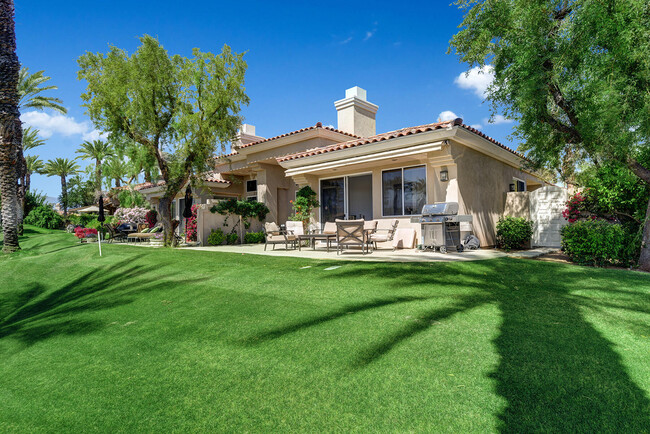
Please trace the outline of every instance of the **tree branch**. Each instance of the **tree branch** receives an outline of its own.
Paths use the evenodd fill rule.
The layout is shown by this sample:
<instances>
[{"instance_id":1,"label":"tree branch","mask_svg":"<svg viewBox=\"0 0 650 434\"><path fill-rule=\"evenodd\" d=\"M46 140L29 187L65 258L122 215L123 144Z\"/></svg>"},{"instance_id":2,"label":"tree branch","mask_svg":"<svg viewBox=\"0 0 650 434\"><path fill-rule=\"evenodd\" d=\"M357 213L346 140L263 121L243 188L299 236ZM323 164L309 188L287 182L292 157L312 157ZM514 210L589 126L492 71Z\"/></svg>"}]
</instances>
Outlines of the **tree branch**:
<instances>
[{"instance_id":1,"label":"tree branch","mask_svg":"<svg viewBox=\"0 0 650 434\"><path fill-rule=\"evenodd\" d=\"M637 161L632 157L627 157L627 164L630 169L637 176L650 185L650 170L646 168Z\"/></svg>"}]
</instances>

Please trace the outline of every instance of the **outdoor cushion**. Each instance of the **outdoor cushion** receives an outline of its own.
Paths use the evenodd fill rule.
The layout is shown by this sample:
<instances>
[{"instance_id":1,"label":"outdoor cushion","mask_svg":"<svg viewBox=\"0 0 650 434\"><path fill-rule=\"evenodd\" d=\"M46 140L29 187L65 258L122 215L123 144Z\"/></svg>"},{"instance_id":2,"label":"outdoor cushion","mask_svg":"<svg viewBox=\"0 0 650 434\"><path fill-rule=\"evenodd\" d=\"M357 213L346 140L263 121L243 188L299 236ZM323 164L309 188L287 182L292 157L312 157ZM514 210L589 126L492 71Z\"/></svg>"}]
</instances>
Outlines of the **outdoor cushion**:
<instances>
[{"instance_id":1,"label":"outdoor cushion","mask_svg":"<svg viewBox=\"0 0 650 434\"><path fill-rule=\"evenodd\" d=\"M265 231L268 233L278 232L281 230L275 222L266 222L265 225Z\"/></svg>"},{"instance_id":2,"label":"outdoor cushion","mask_svg":"<svg viewBox=\"0 0 650 434\"><path fill-rule=\"evenodd\" d=\"M162 226L156 226L149 232L152 233L158 233L162 231Z\"/></svg>"},{"instance_id":3,"label":"outdoor cushion","mask_svg":"<svg viewBox=\"0 0 650 434\"><path fill-rule=\"evenodd\" d=\"M286 227L288 232L293 234L296 235L302 235L304 234L303 225L302 221L287 221L285 227Z\"/></svg>"},{"instance_id":4,"label":"outdoor cushion","mask_svg":"<svg viewBox=\"0 0 650 434\"><path fill-rule=\"evenodd\" d=\"M364 230L369 231L367 230L376 231L377 229L378 222L375 220L366 220L364 223Z\"/></svg>"},{"instance_id":5,"label":"outdoor cushion","mask_svg":"<svg viewBox=\"0 0 650 434\"><path fill-rule=\"evenodd\" d=\"M370 236L370 240L373 242L385 242L390 240L390 236L387 234L371 234Z\"/></svg>"},{"instance_id":6,"label":"outdoor cushion","mask_svg":"<svg viewBox=\"0 0 650 434\"><path fill-rule=\"evenodd\" d=\"M336 232L336 223L332 222L326 222L324 228L322 232L324 234L335 234Z\"/></svg>"},{"instance_id":7,"label":"outdoor cushion","mask_svg":"<svg viewBox=\"0 0 650 434\"><path fill-rule=\"evenodd\" d=\"M284 242L285 240L285 236L283 235L268 235L267 238L267 242L278 242L276 241ZM287 234L289 235L286 235L286 240L292 241L297 239L296 235L291 234Z\"/></svg>"},{"instance_id":8,"label":"outdoor cushion","mask_svg":"<svg viewBox=\"0 0 650 434\"><path fill-rule=\"evenodd\" d=\"M151 229L150 228L146 228L142 230L141 233L145 234L150 232Z\"/></svg>"}]
</instances>

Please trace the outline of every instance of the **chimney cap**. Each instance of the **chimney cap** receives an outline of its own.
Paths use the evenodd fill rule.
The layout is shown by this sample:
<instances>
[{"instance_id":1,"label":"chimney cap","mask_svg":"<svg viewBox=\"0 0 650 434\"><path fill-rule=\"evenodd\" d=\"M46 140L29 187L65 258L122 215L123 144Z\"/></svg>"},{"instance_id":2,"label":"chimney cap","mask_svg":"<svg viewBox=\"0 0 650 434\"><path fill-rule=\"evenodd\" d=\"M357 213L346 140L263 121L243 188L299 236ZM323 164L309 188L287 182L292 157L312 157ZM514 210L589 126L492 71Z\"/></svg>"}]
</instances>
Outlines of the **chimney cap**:
<instances>
[{"instance_id":1,"label":"chimney cap","mask_svg":"<svg viewBox=\"0 0 650 434\"><path fill-rule=\"evenodd\" d=\"M367 101L367 93L365 89L358 87L360 86L355 86L351 88L350 88L345 91L345 98L351 98L355 97L361 100L366 101Z\"/></svg>"}]
</instances>

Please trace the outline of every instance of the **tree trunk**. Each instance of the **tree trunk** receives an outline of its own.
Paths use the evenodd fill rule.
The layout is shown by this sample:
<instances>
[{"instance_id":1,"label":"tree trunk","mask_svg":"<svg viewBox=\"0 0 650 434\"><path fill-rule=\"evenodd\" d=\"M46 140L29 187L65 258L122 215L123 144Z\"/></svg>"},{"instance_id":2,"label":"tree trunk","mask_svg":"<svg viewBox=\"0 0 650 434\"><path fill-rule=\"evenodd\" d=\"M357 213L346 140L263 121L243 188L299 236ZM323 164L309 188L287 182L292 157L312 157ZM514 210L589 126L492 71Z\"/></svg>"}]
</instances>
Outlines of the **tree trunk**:
<instances>
[{"instance_id":1,"label":"tree trunk","mask_svg":"<svg viewBox=\"0 0 650 434\"><path fill-rule=\"evenodd\" d=\"M27 171L26 170L25 179L25 189L27 193L30 189L31 181L31 173Z\"/></svg>"},{"instance_id":2,"label":"tree trunk","mask_svg":"<svg viewBox=\"0 0 650 434\"><path fill-rule=\"evenodd\" d=\"M102 164L100 160L96 160L96 188L97 192L101 192L102 188L102 181L101 183L102 175Z\"/></svg>"},{"instance_id":3,"label":"tree trunk","mask_svg":"<svg viewBox=\"0 0 650 434\"><path fill-rule=\"evenodd\" d=\"M115 188L117 188L121 187L121 183L119 178L116 178L114 179L115 183Z\"/></svg>"},{"instance_id":4,"label":"tree trunk","mask_svg":"<svg viewBox=\"0 0 650 434\"><path fill-rule=\"evenodd\" d=\"M173 232L173 225L172 223L173 217L171 213L171 209L172 199L164 196L159 200L159 210L160 218L162 223L163 231L163 244L167 247L171 246L175 247L176 241Z\"/></svg>"},{"instance_id":5,"label":"tree trunk","mask_svg":"<svg viewBox=\"0 0 650 434\"><path fill-rule=\"evenodd\" d=\"M19 118L17 84L20 65L15 52L16 48L14 14L14 0L0 0L0 192L2 204L2 218L4 238L3 245L3 252L12 252L19 249L18 232L19 205L17 191L17 150L21 140L22 126Z\"/></svg>"},{"instance_id":6,"label":"tree trunk","mask_svg":"<svg viewBox=\"0 0 650 434\"><path fill-rule=\"evenodd\" d=\"M650 203L649 201L643 228L643 233L642 237L641 250L639 260L639 268L644 271L650 272Z\"/></svg>"},{"instance_id":7,"label":"tree trunk","mask_svg":"<svg viewBox=\"0 0 650 434\"><path fill-rule=\"evenodd\" d=\"M64 217L67 217L67 187L66 178L65 176L61 176L61 185L62 191L61 195L62 201L62 205L64 213L63 212Z\"/></svg>"}]
</instances>

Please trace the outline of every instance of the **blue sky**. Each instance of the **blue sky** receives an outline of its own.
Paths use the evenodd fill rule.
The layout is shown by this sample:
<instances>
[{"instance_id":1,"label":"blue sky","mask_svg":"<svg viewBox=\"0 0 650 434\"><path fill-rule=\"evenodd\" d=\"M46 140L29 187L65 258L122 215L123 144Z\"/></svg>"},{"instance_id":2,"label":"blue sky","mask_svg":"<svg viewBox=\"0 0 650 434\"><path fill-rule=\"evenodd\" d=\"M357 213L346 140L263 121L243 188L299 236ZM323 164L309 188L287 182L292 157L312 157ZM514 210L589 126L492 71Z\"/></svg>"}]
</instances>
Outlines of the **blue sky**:
<instances>
[{"instance_id":1,"label":"blue sky","mask_svg":"<svg viewBox=\"0 0 650 434\"><path fill-rule=\"evenodd\" d=\"M473 73L467 80L462 74L469 69L454 56L446 54L448 44L462 18L461 11L447 2L305 2L136 1L96 0L55 2L35 0L16 0L16 21L18 55L21 63L32 71L44 69L60 89L50 94L62 98L69 111L65 118L51 113L23 113L23 120L41 129L47 144L33 151L45 159L60 157L73 158L79 143L98 134L83 112L80 96L86 84L77 80L77 58L86 51L107 52L109 43L131 52L138 47L138 36L149 34L156 36L170 53L189 56L193 47L218 53L226 43L237 52L244 52L248 66L246 87L252 103L242 111L247 123L255 125L258 135L269 137L313 125L317 122L336 126L336 113L333 102L344 97L345 89L357 85L367 90L369 101L378 105L377 133L433 122L452 112L508 146L516 148L517 144L507 140L514 124L507 122L487 123L489 108L482 100L482 91L489 81L489 75ZM32 187L54 197L60 193L60 180L37 175L32 180Z\"/></svg>"}]
</instances>

